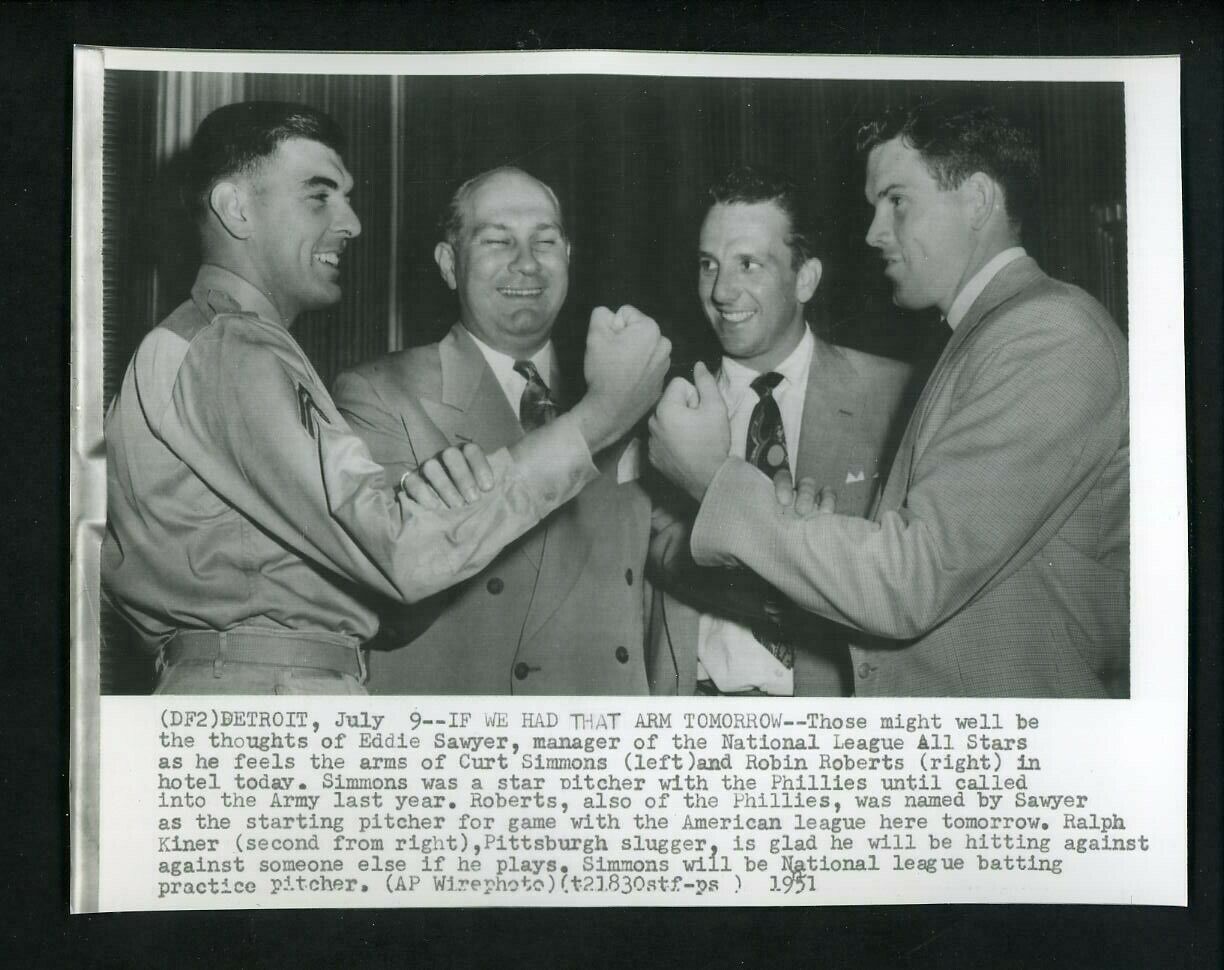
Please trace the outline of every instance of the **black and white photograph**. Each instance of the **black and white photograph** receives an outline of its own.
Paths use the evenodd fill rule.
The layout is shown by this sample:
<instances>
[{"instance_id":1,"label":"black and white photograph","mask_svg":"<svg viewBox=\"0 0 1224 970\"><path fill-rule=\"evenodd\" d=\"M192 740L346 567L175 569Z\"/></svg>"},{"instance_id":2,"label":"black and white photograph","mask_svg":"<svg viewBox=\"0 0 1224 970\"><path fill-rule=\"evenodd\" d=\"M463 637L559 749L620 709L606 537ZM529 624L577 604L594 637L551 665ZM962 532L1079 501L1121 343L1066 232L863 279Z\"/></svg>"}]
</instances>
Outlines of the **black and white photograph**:
<instances>
[{"instance_id":1,"label":"black and white photograph","mask_svg":"<svg viewBox=\"0 0 1224 970\"><path fill-rule=\"evenodd\" d=\"M79 274L74 299L74 372L88 401L74 427L80 461L74 609L74 909L515 905L839 905L864 902L1185 902L1185 764L1165 758L1152 791L1134 791L1126 771L1185 745L1186 597L1185 441L1180 285L1180 167L1172 142L1135 133L1177 131L1175 62L844 59L661 55L282 55L80 50L74 200ZM1118 756L1094 749L1084 772L1083 745L1111 735Z\"/></svg>"},{"instance_id":2,"label":"black and white photograph","mask_svg":"<svg viewBox=\"0 0 1224 970\"><path fill-rule=\"evenodd\" d=\"M1115 82L938 82L629 77L427 77L110 71L105 80L103 253L108 524L102 550L102 688L105 692L606 695L1125 697L1130 693L1126 155L1123 84Z\"/></svg>"}]
</instances>

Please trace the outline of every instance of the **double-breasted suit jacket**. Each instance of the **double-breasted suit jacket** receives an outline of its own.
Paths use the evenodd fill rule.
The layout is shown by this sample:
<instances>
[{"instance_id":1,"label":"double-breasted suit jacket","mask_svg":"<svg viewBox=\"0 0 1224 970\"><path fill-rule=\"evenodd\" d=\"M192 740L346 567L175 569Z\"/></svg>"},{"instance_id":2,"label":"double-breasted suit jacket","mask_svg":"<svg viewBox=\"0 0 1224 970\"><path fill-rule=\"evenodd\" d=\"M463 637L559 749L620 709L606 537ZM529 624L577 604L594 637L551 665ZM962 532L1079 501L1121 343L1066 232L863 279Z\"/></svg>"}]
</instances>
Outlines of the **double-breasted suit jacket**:
<instances>
[{"instance_id":1,"label":"double-breasted suit jacket","mask_svg":"<svg viewBox=\"0 0 1224 970\"><path fill-rule=\"evenodd\" d=\"M638 483L617 472L623 448L615 447L595 457L600 476L471 579L415 608L383 610L382 649L371 650L369 688L374 694L580 694L635 695L648 692L644 659L646 608L651 593L643 575L650 530L650 504ZM476 344L459 324L440 342L392 354L343 373L334 387L337 406L394 480L447 446L473 442L487 452L512 444L524 435L516 414ZM556 372L547 381L554 390L562 385Z\"/></svg>"},{"instance_id":2,"label":"double-breasted suit jacket","mask_svg":"<svg viewBox=\"0 0 1224 970\"><path fill-rule=\"evenodd\" d=\"M868 516L880 491L911 403L912 369L905 363L830 344L816 337L797 446L792 455L796 480L808 476L837 494L837 512L851 516ZM794 690L797 696L844 696L850 692L849 658L844 629L813 615L789 610L782 624L787 640L795 645ZM655 596L650 663L652 692L693 694L697 671L698 611L683 601L684 593L677 589L674 594ZM684 550L675 547L688 539L685 524L660 533L652 549L652 563L662 576L656 586L666 586L673 563L684 559ZM718 513L724 524L742 514L742 506L768 498L768 505L754 512L771 515L777 507L772 488L760 472L745 466L767 489L768 495L755 491L727 496ZM716 583L717 570L706 570ZM717 521L709 520L711 529L720 528Z\"/></svg>"}]
</instances>

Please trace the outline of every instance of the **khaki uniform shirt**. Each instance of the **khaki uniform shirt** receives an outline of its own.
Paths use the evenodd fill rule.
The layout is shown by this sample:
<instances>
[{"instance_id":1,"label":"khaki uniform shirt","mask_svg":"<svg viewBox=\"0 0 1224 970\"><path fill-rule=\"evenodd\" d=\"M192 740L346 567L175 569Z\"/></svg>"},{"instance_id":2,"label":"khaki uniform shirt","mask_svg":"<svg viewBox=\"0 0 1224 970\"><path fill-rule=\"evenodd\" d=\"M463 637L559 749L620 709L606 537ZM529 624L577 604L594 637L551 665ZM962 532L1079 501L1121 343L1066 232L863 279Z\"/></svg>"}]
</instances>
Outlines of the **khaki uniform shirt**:
<instances>
[{"instance_id":1,"label":"khaki uniform shirt","mask_svg":"<svg viewBox=\"0 0 1224 970\"><path fill-rule=\"evenodd\" d=\"M431 595L479 571L506 545L598 476L576 422L563 417L520 444L515 461L505 448L489 456L497 484L470 507L430 512L398 493L338 412L319 377L267 298L248 282L221 267L204 265L190 297L142 341L106 417L108 521L100 571L107 596L154 651L179 629L299 632L348 644L366 640L377 631L377 615L358 596L363 587L407 603Z\"/></svg>"}]
</instances>

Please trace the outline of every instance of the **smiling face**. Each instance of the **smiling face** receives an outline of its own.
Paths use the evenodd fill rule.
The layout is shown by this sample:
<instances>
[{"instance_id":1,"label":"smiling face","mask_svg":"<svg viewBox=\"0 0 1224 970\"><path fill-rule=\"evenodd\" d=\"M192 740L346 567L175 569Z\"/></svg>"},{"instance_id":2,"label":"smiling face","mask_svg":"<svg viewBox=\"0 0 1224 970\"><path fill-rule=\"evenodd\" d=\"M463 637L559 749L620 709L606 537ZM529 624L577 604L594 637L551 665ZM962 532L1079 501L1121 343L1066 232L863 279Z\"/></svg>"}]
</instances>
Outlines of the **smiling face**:
<instances>
[{"instance_id":1,"label":"smiling face","mask_svg":"<svg viewBox=\"0 0 1224 970\"><path fill-rule=\"evenodd\" d=\"M495 172L477 184L465 202L462 227L454 243L440 242L434 253L444 280L458 294L462 325L488 345L517 358L529 357L547 342L567 294L570 247L565 237L555 197L544 184L520 171Z\"/></svg>"},{"instance_id":2,"label":"smiling face","mask_svg":"<svg viewBox=\"0 0 1224 970\"><path fill-rule=\"evenodd\" d=\"M812 258L796 269L791 248L786 241L790 228L789 216L773 201L750 203L715 204L707 214L700 232L698 290L706 314L726 354L758 372L766 372L788 357L805 333L804 305L813 295L820 279L820 262Z\"/></svg>"},{"instance_id":3,"label":"smiling face","mask_svg":"<svg viewBox=\"0 0 1224 970\"><path fill-rule=\"evenodd\" d=\"M299 138L285 140L272 155L262 161L250 177L249 232L246 251L254 283L268 295L288 325L301 312L335 304L342 297L339 284L341 256L349 240L360 234L361 226L347 199L354 182L336 151L318 142Z\"/></svg>"},{"instance_id":4,"label":"smiling face","mask_svg":"<svg viewBox=\"0 0 1224 970\"><path fill-rule=\"evenodd\" d=\"M921 154L897 137L874 148L868 158L865 194L875 213L865 240L869 245L880 250L885 262L885 275L893 283L895 304L906 309L918 309L936 306L946 315L958 292L976 271L974 238L969 180L956 189L941 189L923 161Z\"/></svg>"}]
</instances>

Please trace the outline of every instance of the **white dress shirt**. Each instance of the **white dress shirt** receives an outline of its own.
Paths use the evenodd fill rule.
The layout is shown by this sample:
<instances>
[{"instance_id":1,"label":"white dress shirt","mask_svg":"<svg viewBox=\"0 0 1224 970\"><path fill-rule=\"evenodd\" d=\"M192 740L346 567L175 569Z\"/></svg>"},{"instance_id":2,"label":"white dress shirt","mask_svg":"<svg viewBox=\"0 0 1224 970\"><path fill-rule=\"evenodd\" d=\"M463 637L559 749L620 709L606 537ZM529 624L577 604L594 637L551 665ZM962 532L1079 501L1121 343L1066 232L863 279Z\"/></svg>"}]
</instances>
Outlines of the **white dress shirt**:
<instances>
[{"instance_id":1,"label":"white dress shirt","mask_svg":"<svg viewBox=\"0 0 1224 970\"><path fill-rule=\"evenodd\" d=\"M467 332L476 344L498 381L514 414L518 417L522 394L527 384L526 379L513 368L518 359L493 348L469 330ZM534 365L555 400L558 389L549 384L555 360L553 346L549 340L542 348L529 358Z\"/></svg>"},{"instance_id":2,"label":"white dress shirt","mask_svg":"<svg viewBox=\"0 0 1224 970\"><path fill-rule=\"evenodd\" d=\"M949 326L955 330L974 302L998 272L1013 261L1026 255L1026 251L1020 246L1009 248L999 253L983 266L956 296L945 318Z\"/></svg>"},{"instance_id":3,"label":"white dress shirt","mask_svg":"<svg viewBox=\"0 0 1224 970\"><path fill-rule=\"evenodd\" d=\"M793 670L786 668L756 638L750 629L733 621L704 613L698 620L698 680L710 680L723 692L737 692L755 688L772 695L789 696L793 694ZM792 474L799 438L810 369L815 349L815 342L810 330L806 330L795 350L773 370L784 377L772 393L781 414ZM751 415L759 398L750 383L760 374L729 357L723 357L717 384L728 409L731 431L731 455L744 458Z\"/></svg>"}]
</instances>

